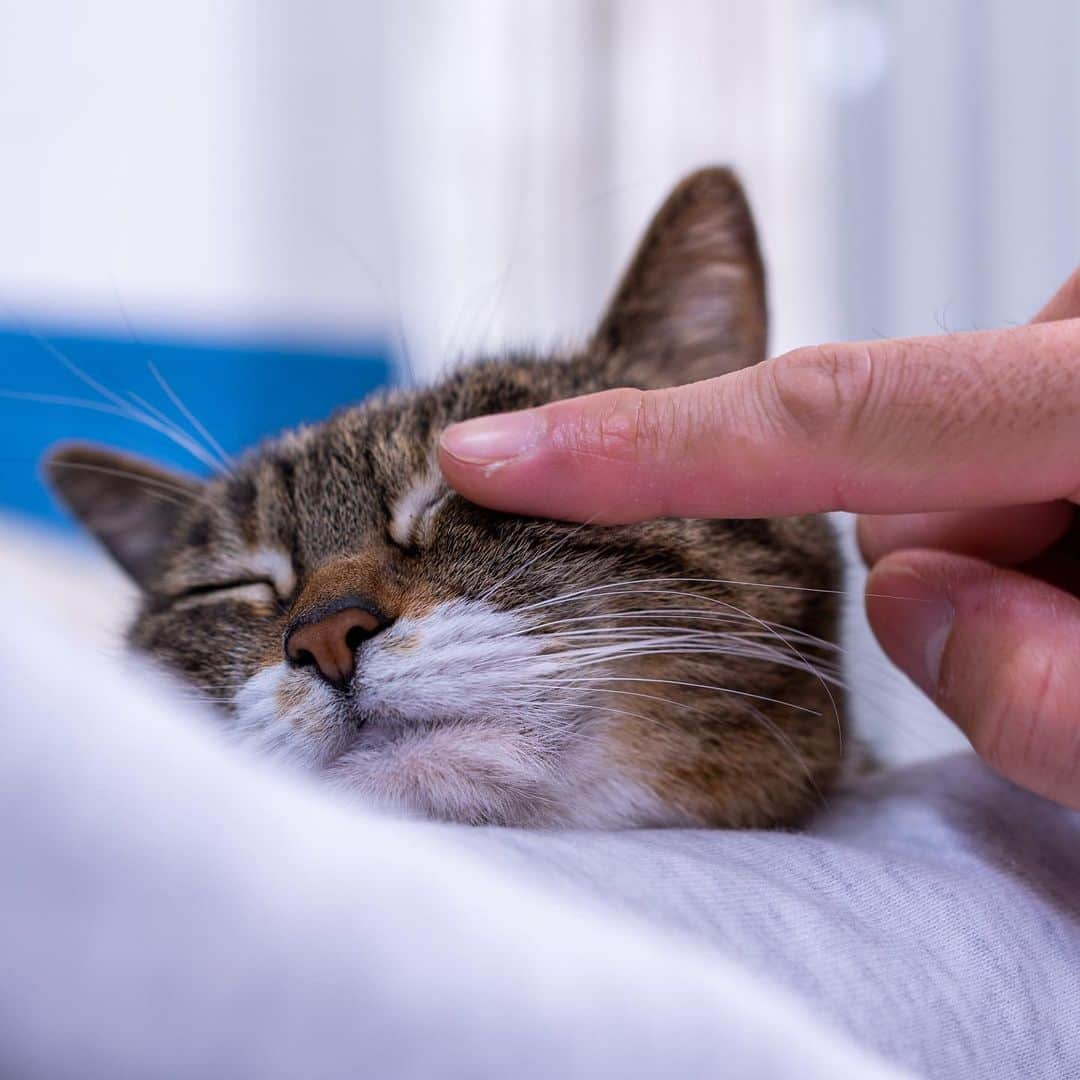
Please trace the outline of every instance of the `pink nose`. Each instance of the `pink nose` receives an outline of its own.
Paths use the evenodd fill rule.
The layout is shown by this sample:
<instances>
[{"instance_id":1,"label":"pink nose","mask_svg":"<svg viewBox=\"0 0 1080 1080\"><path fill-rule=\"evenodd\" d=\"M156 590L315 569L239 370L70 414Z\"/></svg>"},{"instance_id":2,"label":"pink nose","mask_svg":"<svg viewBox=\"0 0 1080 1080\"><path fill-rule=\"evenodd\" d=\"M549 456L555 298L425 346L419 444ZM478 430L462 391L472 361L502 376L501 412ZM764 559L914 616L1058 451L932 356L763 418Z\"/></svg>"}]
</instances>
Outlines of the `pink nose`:
<instances>
[{"instance_id":1,"label":"pink nose","mask_svg":"<svg viewBox=\"0 0 1080 1080\"><path fill-rule=\"evenodd\" d=\"M309 616L296 623L286 634L284 647L287 660L293 667L315 667L326 681L339 688L345 687L352 678L355 670L355 654L359 645L382 629L384 624L378 617L361 607L350 606L313 617Z\"/></svg>"}]
</instances>

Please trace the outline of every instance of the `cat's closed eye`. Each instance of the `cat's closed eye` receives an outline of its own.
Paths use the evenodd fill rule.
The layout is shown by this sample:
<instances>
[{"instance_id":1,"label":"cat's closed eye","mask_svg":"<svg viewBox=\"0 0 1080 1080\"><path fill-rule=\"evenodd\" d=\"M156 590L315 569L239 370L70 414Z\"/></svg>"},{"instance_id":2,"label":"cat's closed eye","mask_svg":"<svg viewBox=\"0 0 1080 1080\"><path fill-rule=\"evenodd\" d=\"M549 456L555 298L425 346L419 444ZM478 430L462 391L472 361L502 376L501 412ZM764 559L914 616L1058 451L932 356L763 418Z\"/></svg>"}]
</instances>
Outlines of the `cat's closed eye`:
<instances>
[{"instance_id":1,"label":"cat's closed eye","mask_svg":"<svg viewBox=\"0 0 1080 1080\"><path fill-rule=\"evenodd\" d=\"M225 581L210 582L191 585L174 594L163 598L168 605L178 610L229 601L253 603L262 606L283 609L288 599L279 594L274 582L268 579L234 579Z\"/></svg>"}]
</instances>

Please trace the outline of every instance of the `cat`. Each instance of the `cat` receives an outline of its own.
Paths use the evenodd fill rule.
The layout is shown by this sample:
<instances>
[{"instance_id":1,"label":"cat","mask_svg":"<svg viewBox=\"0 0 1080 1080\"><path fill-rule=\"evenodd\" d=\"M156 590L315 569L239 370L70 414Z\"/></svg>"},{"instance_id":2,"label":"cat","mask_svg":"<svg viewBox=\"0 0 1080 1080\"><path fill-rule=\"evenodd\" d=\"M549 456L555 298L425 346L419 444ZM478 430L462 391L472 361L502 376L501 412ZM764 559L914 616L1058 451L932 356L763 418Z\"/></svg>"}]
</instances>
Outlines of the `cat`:
<instances>
[{"instance_id":1,"label":"cat","mask_svg":"<svg viewBox=\"0 0 1080 1080\"><path fill-rule=\"evenodd\" d=\"M765 276L752 216L741 186L729 169L706 168L684 179L658 210L593 337L579 350L551 357L512 355L477 360L429 387L391 391L258 445L227 471L202 482L105 448L65 444L47 457L46 475L64 503L138 584L142 600L129 634L130 644L214 702L227 730L239 741L304 768L376 805L406 814L467 823L536 827L791 826L813 811L837 775L843 752L842 694L833 688L838 558L831 528L819 517L766 520L667 520L603 528L531 519L481 509L446 488L436 464L439 434L453 421L620 386L656 388L717 376L759 361L766 350Z\"/></svg>"}]
</instances>

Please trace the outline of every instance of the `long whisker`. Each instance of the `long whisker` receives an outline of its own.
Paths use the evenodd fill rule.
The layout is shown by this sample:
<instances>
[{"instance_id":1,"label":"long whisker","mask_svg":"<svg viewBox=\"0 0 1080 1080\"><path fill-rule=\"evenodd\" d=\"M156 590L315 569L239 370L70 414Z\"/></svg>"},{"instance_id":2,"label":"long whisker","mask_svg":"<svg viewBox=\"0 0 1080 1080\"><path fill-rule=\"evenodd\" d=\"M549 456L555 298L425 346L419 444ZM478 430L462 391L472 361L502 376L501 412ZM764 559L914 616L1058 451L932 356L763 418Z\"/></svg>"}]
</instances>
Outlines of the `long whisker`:
<instances>
[{"instance_id":1,"label":"long whisker","mask_svg":"<svg viewBox=\"0 0 1080 1080\"><path fill-rule=\"evenodd\" d=\"M57 460L52 462L50 467L70 469L95 473L133 480L148 488L159 489L163 492L167 492L174 496L178 496L190 502L194 501L196 497L194 493L180 485L156 478L142 475L134 471L86 463ZM179 499L173 499L179 503Z\"/></svg>"},{"instance_id":2,"label":"long whisker","mask_svg":"<svg viewBox=\"0 0 1080 1080\"><path fill-rule=\"evenodd\" d=\"M757 582L728 579L682 577L671 576L620 580L588 586L522 606L516 610L523 612L567 602L598 593L606 593L627 589L627 595L633 595L632 587L640 585L685 584L713 584L751 588L779 589L789 591L806 592L833 595L844 597L855 595L852 590L818 588L782 583ZM874 593L866 593L875 598L903 600L909 601L919 599L908 596ZM694 593L695 597L706 599L705 595Z\"/></svg>"},{"instance_id":3,"label":"long whisker","mask_svg":"<svg viewBox=\"0 0 1080 1080\"><path fill-rule=\"evenodd\" d=\"M185 419L190 423L197 434L202 436L210 449L218 456L226 471L231 471L232 461L211 434L197 419L161 375L153 362L148 362L148 368L160 387ZM133 324L114 277L112 281L116 302L132 342L142 343L134 328ZM186 433L161 411L137 395L131 394L132 398L138 402L142 408L168 425L180 435L186 437Z\"/></svg>"},{"instance_id":4,"label":"long whisker","mask_svg":"<svg viewBox=\"0 0 1080 1080\"><path fill-rule=\"evenodd\" d=\"M547 636L563 638L565 631L560 631L557 635L551 631L567 624L616 621L631 617L646 616L657 619L683 620L685 616L692 616L694 620L713 623L736 624L745 620L732 614L696 608L661 608L613 610L609 612L553 619L500 636L523 636L535 631L544 631ZM813 648L831 654L835 659L829 660L815 654L812 663L820 669L836 672L844 661L853 654L851 649L793 626L761 620L774 629L797 641L802 649ZM896 672L876 655L859 657L863 683L870 680L879 685L895 685L897 678ZM760 636L775 637L772 632L741 630L724 632L730 637L735 636L744 639ZM667 628L672 634L683 631L710 634L717 632L707 627L672 627ZM620 623L606 631L597 631L597 637L606 632L613 635L628 628ZM846 691L862 698L862 692L851 685L845 685ZM655 626L658 632L666 628ZM838 685L845 684L836 679Z\"/></svg>"},{"instance_id":5,"label":"long whisker","mask_svg":"<svg viewBox=\"0 0 1080 1080\"><path fill-rule=\"evenodd\" d=\"M646 633L647 629L611 644L591 647L609 649L612 659L626 654L622 650L633 650L639 655L641 646L648 646L649 655L715 655L777 663L800 670L806 671L837 685L846 685L837 665L816 657L811 661L795 652L794 656L758 640L746 638L740 635L703 637L690 634L659 639ZM559 640L569 639L575 643L578 639L571 634L552 636ZM600 635L603 631L581 631L583 635Z\"/></svg>"},{"instance_id":6,"label":"long whisker","mask_svg":"<svg viewBox=\"0 0 1080 1080\"><path fill-rule=\"evenodd\" d=\"M675 643L690 643L699 642L708 645L727 642L738 648L752 648L769 647L764 641L776 635L756 630L724 631L726 630L685 628L668 625L643 623L629 626L605 627L548 631L543 635L545 640L574 642L584 639L633 642L644 639L668 641ZM826 669L839 669L841 663L835 659L813 655L813 663Z\"/></svg>"},{"instance_id":7,"label":"long whisker","mask_svg":"<svg viewBox=\"0 0 1080 1080\"><path fill-rule=\"evenodd\" d=\"M805 670L836 671L836 663L816 656L813 661L786 643L786 650L768 644L760 637L776 637L772 634L749 635L745 632L679 630L668 626L655 628L661 633L646 634L644 630L623 636L613 630L580 632L610 638L610 643L574 645L576 632L570 631L565 634L546 634L541 636L555 641L570 640L573 647L554 651L548 654L552 661L561 664L600 659L662 654L692 655L697 654L742 655L777 661ZM500 659L500 664L535 663L535 657L509 657Z\"/></svg>"},{"instance_id":8,"label":"long whisker","mask_svg":"<svg viewBox=\"0 0 1080 1080\"><path fill-rule=\"evenodd\" d=\"M5 302L4 306L22 329L44 350L82 383L101 397L103 402L82 401L51 395L33 395L10 391L2 392L4 397L48 403L80 406L115 415L131 421L138 422L164 435L214 471L220 468L219 464L195 441L174 430L154 417L137 408L84 371L51 342L31 326ZM108 409L104 403L111 405L113 410Z\"/></svg>"},{"instance_id":9,"label":"long whisker","mask_svg":"<svg viewBox=\"0 0 1080 1080\"><path fill-rule=\"evenodd\" d=\"M539 623L532 623L528 627L499 635L499 639L510 637L528 635L551 628L577 623L637 617L669 618L684 621L687 616L715 622L728 622L737 623L742 620L733 615L724 615L711 610L696 608L676 608L635 609L614 609L610 611L583 615L564 617Z\"/></svg>"},{"instance_id":10,"label":"long whisker","mask_svg":"<svg viewBox=\"0 0 1080 1080\"><path fill-rule=\"evenodd\" d=\"M820 711L768 696L713 684L699 683L687 680L675 680L647 677L604 675L592 677L568 677L562 680L569 684L575 684L613 681L618 682L642 682L713 691L782 706L813 716L821 716Z\"/></svg>"},{"instance_id":11,"label":"long whisker","mask_svg":"<svg viewBox=\"0 0 1080 1080\"><path fill-rule=\"evenodd\" d=\"M165 378L153 362L148 361L147 366L156 381L172 403L193 428L206 442L219 459L226 472L231 471L234 464L231 458L219 443L203 424L192 412Z\"/></svg>"},{"instance_id":12,"label":"long whisker","mask_svg":"<svg viewBox=\"0 0 1080 1080\"><path fill-rule=\"evenodd\" d=\"M37 403L82 408L141 424L165 436L212 470L217 471L221 466L189 437L180 435L153 417L146 414L121 398L119 406L89 399L84 399L63 395L4 390L0 390L0 397L12 400L23 400Z\"/></svg>"},{"instance_id":13,"label":"long whisker","mask_svg":"<svg viewBox=\"0 0 1080 1080\"><path fill-rule=\"evenodd\" d=\"M700 640L707 641L724 640L750 642L776 637L772 627L765 629L721 629L715 626L687 626L684 619L678 623L628 623L619 622L609 625L583 627L574 625L578 620L567 620L562 625L570 628L561 629L559 624L549 624L543 634L535 635L547 640L573 640L585 638L604 638L630 640L643 634L664 635L663 640ZM726 625L746 626L745 620L720 616L709 621ZM505 633L492 638L492 642L529 635L527 631ZM663 618L665 613L643 612L626 612L625 616ZM815 661L832 666L839 662L831 658L815 657ZM806 645L815 647L819 644L811 639ZM605 616L597 616L596 621L606 620ZM582 621L592 621L592 617L582 617Z\"/></svg>"},{"instance_id":14,"label":"long whisker","mask_svg":"<svg viewBox=\"0 0 1080 1080\"><path fill-rule=\"evenodd\" d=\"M836 721L838 735L842 744L843 732L839 709L827 681L813 669L795 646L785 638L779 630L729 601L725 601L708 595L680 590L668 590L671 595L682 595L687 598L719 605L736 611L757 623L802 658L807 670L814 671L818 678L826 695L830 701ZM667 584L708 584L737 585L749 587L751 583L741 582L734 579L718 579L683 577L669 577L658 579L646 579L632 583L622 582L610 583L613 588L624 588L628 584L654 584L660 582ZM809 588L803 591L836 593L840 590L822 590ZM785 585L763 583L763 587L791 588ZM604 585L594 587L594 592L602 592Z\"/></svg>"},{"instance_id":15,"label":"long whisker","mask_svg":"<svg viewBox=\"0 0 1080 1080\"><path fill-rule=\"evenodd\" d=\"M153 405L140 395L128 390L128 395L137 406L163 423L176 433L187 438L187 433L169 417L164 412Z\"/></svg>"}]
</instances>

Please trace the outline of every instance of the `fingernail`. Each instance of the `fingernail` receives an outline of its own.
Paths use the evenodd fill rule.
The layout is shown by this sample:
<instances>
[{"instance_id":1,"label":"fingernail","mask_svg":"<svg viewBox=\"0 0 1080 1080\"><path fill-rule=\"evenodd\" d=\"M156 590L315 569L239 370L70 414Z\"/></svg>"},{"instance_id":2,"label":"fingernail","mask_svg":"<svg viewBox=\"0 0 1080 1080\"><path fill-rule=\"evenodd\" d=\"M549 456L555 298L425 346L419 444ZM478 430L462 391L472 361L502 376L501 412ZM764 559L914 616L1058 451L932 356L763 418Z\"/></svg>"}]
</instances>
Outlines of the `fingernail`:
<instances>
[{"instance_id":1,"label":"fingernail","mask_svg":"<svg viewBox=\"0 0 1080 1080\"><path fill-rule=\"evenodd\" d=\"M459 423L447 429L441 437L442 448L454 458L470 464L495 466L521 456L537 446L546 430L543 414L537 409L498 414Z\"/></svg>"},{"instance_id":2,"label":"fingernail","mask_svg":"<svg viewBox=\"0 0 1080 1080\"><path fill-rule=\"evenodd\" d=\"M888 575L888 579L873 582L879 599L875 605L874 630L889 656L927 695L934 696L938 686L943 656L952 627L955 613L951 601L937 585L910 571Z\"/></svg>"}]
</instances>

